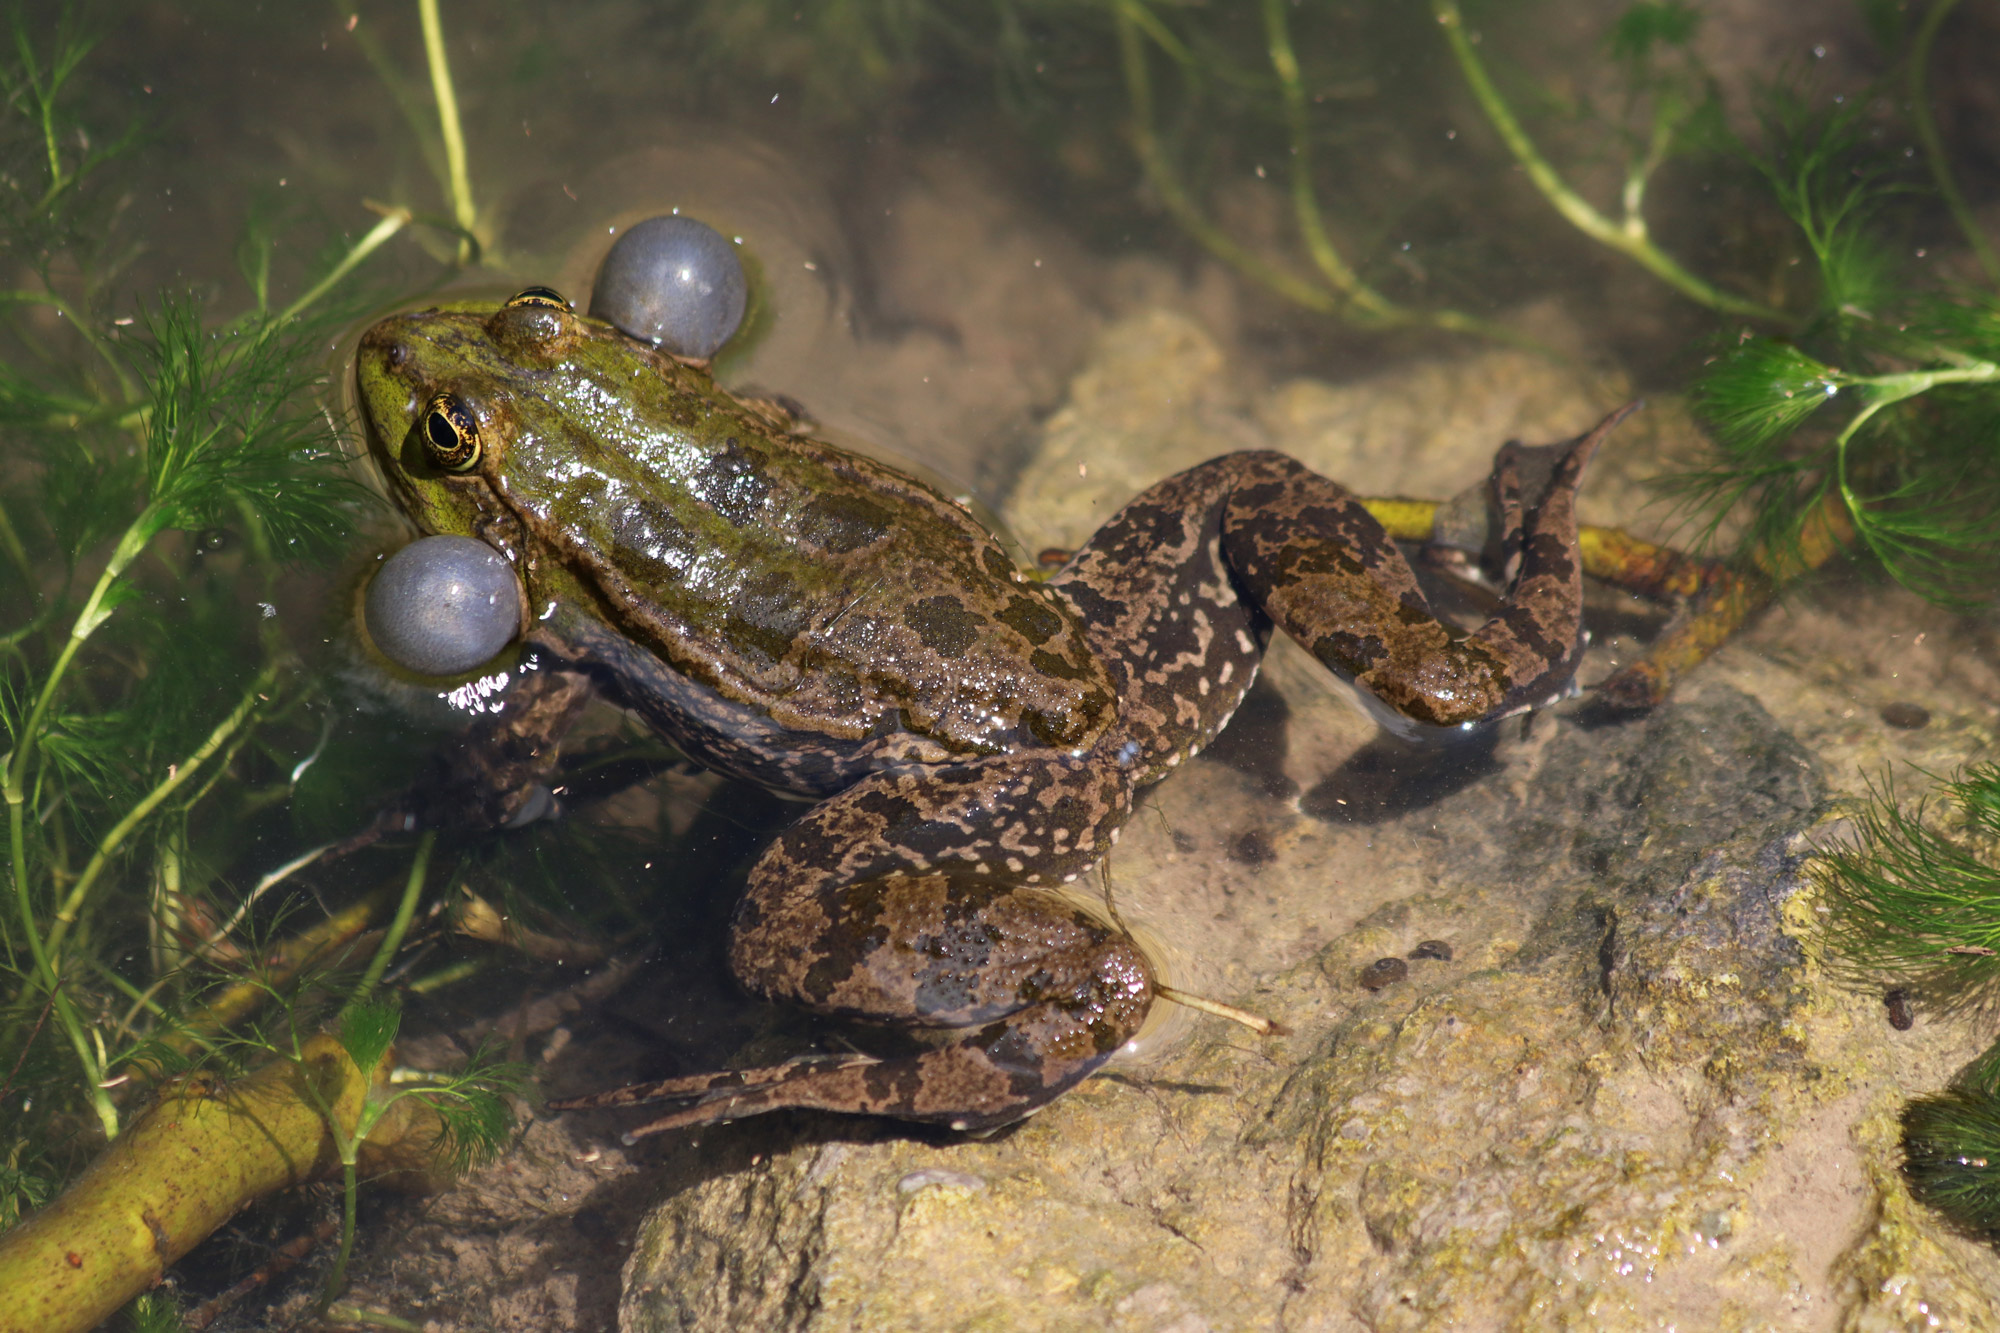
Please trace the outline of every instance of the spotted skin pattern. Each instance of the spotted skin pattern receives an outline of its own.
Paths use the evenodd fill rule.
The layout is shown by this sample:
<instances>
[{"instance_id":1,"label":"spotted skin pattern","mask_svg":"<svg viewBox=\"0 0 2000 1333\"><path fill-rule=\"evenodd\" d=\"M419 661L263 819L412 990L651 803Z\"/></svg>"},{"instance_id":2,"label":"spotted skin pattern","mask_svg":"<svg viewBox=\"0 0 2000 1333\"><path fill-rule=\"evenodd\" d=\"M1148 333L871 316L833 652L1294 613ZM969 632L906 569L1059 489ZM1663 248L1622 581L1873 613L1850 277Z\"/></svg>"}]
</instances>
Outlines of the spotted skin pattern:
<instances>
[{"instance_id":1,"label":"spotted skin pattern","mask_svg":"<svg viewBox=\"0 0 2000 1333\"><path fill-rule=\"evenodd\" d=\"M936 1040L902 1058L808 1057L765 1068L704 1073L551 1104L557 1109L669 1103L672 1109L631 1136L793 1107L890 1116L966 1129L997 1127L1035 1111L1098 1068L1139 1029L1157 988L1132 940L1054 893L1105 857L1141 791L1208 744L1238 708L1278 627L1413 727L1447 728L1490 721L1559 697L1580 655L1581 582L1573 498L1586 462L1622 412L1566 447L1545 481L1527 486L1510 448L1496 458L1492 497L1512 586L1495 617L1468 635L1433 616L1400 552L1354 495L1279 452L1232 453L1166 479L1134 499L1045 582L1027 578L964 510L915 479L791 432L789 418L728 396L700 367L666 357L544 301L492 309L459 305L385 320L364 334L356 364L375 456L406 512L426 531L479 535L512 561L522 582L529 676L520 708L483 728L421 813L435 823L449 805L471 823L505 824L522 809L521 788L549 777L559 736L594 689L631 708L684 751L722 771L817 801L752 867L731 929L731 968L749 991L825 1014L929 1031Z\"/></svg>"},{"instance_id":2,"label":"spotted skin pattern","mask_svg":"<svg viewBox=\"0 0 2000 1333\"><path fill-rule=\"evenodd\" d=\"M1582 587L1572 499L1585 462L1620 415L1573 444L1539 504L1523 513L1505 449L1495 469L1496 509L1515 534L1517 585L1500 614L1468 636L1434 618L1396 546L1352 494L1280 452L1230 454L1163 481L1128 504L1049 583L1078 611L1119 696L1119 724L1083 756L1027 752L968 764L880 771L816 807L782 835L754 867L732 931L731 968L754 992L831 1015L962 1031L956 1041L902 1060L810 1057L771 1067L677 1078L553 1104L558 1109L684 1102L627 1137L791 1107L878 1114L978 1131L1018 1120L1082 1080L1139 1029L1151 1001L1152 975L1133 942L1034 885L1073 879L1108 851L1140 790L1204 747L1227 723L1254 679L1275 618L1327 665L1408 714L1437 727L1487 721L1558 694L1577 664Z\"/></svg>"}]
</instances>

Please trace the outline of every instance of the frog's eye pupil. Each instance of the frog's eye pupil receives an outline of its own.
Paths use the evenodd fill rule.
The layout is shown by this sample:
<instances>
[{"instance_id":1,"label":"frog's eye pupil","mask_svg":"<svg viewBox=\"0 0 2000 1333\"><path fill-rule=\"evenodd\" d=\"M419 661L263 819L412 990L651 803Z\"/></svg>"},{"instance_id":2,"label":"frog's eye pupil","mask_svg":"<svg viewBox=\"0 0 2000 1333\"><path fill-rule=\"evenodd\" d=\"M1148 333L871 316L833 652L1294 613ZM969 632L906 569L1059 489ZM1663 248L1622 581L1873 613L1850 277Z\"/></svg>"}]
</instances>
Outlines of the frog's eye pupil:
<instances>
[{"instance_id":1,"label":"frog's eye pupil","mask_svg":"<svg viewBox=\"0 0 2000 1333\"><path fill-rule=\"evenodd\" d=\"M526 306L549 307L566 311L571 308L569 302L551 287L537 285L526 288L506 302L506 307L511 308Z\"/></svg>"},{"instance_id":2,"label":"frog's eye pupil","mask_svg":"<svg viewBox=\"0 0 2000 1333\"><path fill-rule=\"evenodd\" d=\"M423 419L422 428L431 462L443 471L466 472L477 466L481 453L477 421L461 401L449 393L440 393L433 398Z\"/></svg>"}]
</instances>

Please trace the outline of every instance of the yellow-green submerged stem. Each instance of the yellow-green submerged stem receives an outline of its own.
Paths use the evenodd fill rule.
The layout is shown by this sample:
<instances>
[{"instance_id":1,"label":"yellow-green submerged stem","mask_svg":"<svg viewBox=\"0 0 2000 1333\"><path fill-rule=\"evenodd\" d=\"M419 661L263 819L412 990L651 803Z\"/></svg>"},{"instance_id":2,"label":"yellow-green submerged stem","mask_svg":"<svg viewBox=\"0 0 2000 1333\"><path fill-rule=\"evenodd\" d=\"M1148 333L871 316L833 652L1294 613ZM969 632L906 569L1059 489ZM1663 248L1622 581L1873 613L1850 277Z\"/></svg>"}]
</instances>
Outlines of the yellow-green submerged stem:
<instances>
[{"instance_id":1,"label":"yellow-green submerged stem","mask_svg":"<svg viewBox=\"0 0 2000 1333\"><path fill-rule=\"evenodd\" d=\"M397 911L380 945L352 994L350 1004L366 999L380 981L396 952L400 949L420 899L429 861L436 841L436 831L427 829L420 839Z\"/></svg>"},{"instance_id":2,"label":"yellow-green submerged stem","mask_svg":"<svg viewBox=\"0 0 2000 1333\"><path fill-rule=\"evenodd\" d=\"M1283 93L1290 135L1292 197L1300 234L1321 281L1302 277L1248 250L1211 222L1192 201L1153 131L1154 105L1143 40L1149 38L1177 63L1192 66L1193 56L1141 0L1112 0L1132 121L1133 145L1147 179L1167 211L1197 243L1241 275L1308 311L1335 315L1365 327L1424 326L1486 338L1553 356L1549 348L1490 321L1454 310L1422 310L1398 305L1365 283L1342 256L1326 229L1310 173L1310 132L1302 78L1289 35L1284 0L1263 0L1268 54Z\"/></svg>"},{"instance_id":3,"label":"yellow-green submerged stem","mask_svg":"<svg viewBox=\"0 0 2000 1333\"><path fill-rule=\"evenodd\" d=\"M1868 421L1889 406L1946 384L1985 383L2000 380L2000 363L1970 359L1948 368L1868 376L1835 375L1834 381L1839 387L1861 389L1865 396L1864 406L1847 423L1835 440L1835 479L1843 503L1853 519L1856 531L1877 557L1889 564L1889 555L1878 546L1862 513L1866 503L1850 484L1847 461L1849 445Z\"/></svg>"},{"instance_id":4,"label":"yellow-green submerged stem","mask_svg":"<svg viewBox=\"0 0 2000 1333\"><path fill-rule=\"evenodd\" d=\"M1405 315L1366 285L1340 255L1325 230L1312 184L1309 153L1310 140L1304 91L1296 56L1291 44L1285 12L1286 0L1264 0L1263 8L1269 56L1280 83L1287 115L1292 160L1289 167L1297 222L1311 258L1329 284L1348 298L1363 317L1401 318Z\"/></svg>"},{"instance_id":5,"label":"yellow-green submerged stem","mask_svg":"<svg viewBox=\"0 0 2000 1333\"><path fill-rule=\"evenodd\" d=\"M250 684L236 708L214 728L208 737L182 761L170 767L169 772L105 834L57 913L47 942L51 953L58 949L107 863L131 832L199 771L204 763L228 742L254 715L275 679L277 667L268 664Z\"/></svg>"},{"instance_id":6,"label":"yellow-green submerged stem","mask_svg":"<svg viewBox=\"0 0 2000 1333\"><path fill-rule=\"evenodd\" d=\"M1140 32L1159 25L1137 0L1115 0L1123 70L1133 114L1132 131L1135 149L1147 178L1169 214L1203 247L1249 279L1304 308L1327 314L1336 313L1339 304L1333 293L1291 273L1242 247L1211 223L1193 204L1169 165L1153 131L1153 99Z\"/></svg>"},{"instance_id":7,"label":"yellow-green submerged stem","mask_svg":"<svg viewBox=\"0 0 2000 1333\"><path fill-rule=\"evenodd\" d=\"M282 326L319 300L371 254L411 222L413 217L407 209L395 209L387 212L369 232L319 281L281 311L269 327Z\"/></svg>"},{"instance_id":8,"label":"yellow-green submerged stem","mask_svg":"<svg viewBox=\"0 0 2000 1333\"><path fill-rule=\"evenodd\" d=\"M112 608L107 605L118 577L144 549L158 530L157 509L150 506L127 528L74 624L20 732L14 738L14 750L5 772L4 795L10 806L18 807L25 799L26 777L34 755L41 728L61 682L78 649L110 615Z\"/></svg>"},{"instance_id":9,"label":"yellow-green submerged stem","mask_svg":"<svg viewBox=\"0 0 2000 1333\"><path fill-rule=\"evenodd\" d=\"M1990 282L2000 286L2000 260L1958 188L1929 107L1927 65L1940 28L1959 0L1933 0L1913 39L1907 59L1908 92L1912 121L1938 190Z\"/></svg>"},{"instance_id":10,"label":"yellow-green submerged stem","mask_svg":"<svg viewBox=\"0 0 2000 1333\"><path fill-rule=\"evenodd\" d=\"M1575 192L1539 151L1488 74L1475 49L1456 0L1431 0L1431 7L1457 63L1474 96L1507 147L1538 190L1562 217L1590 238L1633 259L1683 295L1713 310L1771 323L1789 323L1789 317L1776 308L1722 291L1683 268L1650 239L1643 216L1632 210L1616 223ZM1643 198L1643 175L1636 183L1629 176L1624 194L1628 200ZM1650 164L1662 155L1657 146L1647 159Z\"/></svg>"},{"instance_id":11,"label":"yellow-green submerged stem","mask_svg":"<svg viewBox=\"0 0 2000 1333\"><path fill-rule=\"evenodd\" d=\"M454 219L462 231L473 232L477 217L471 191L458 109L443 36L437 0L418 0L428 66L438 112L440 132L446 156L448 180ZM466 262L472 254L471 244L463 239L460 244L460 263Z\"/></svg>"}]
</instances>

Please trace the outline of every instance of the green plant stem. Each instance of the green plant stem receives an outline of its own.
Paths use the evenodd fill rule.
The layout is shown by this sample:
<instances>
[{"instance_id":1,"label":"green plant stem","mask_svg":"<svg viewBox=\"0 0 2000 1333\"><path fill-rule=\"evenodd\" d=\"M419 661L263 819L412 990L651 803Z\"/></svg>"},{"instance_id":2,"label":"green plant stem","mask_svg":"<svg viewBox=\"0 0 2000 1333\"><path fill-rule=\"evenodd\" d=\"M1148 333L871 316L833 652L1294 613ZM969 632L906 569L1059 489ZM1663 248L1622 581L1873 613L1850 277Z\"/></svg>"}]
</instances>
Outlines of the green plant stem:
<instances>
[{"instance_id":1,"label":"green plant stem","mask_svg":"<svg viewBox=\"0 0 2000 1333\"><path fill-rule=\"evenodd\" d=\"M1561 216L1590 238L1629 257L1691 300L1720 312L1777 324L1791 322L1782 311L1720 290L1685 269L1652 242L1643 215L1628 211L1620 222L1613 222L1571 188L1533 143L1490 78L1473 46L1456 0L1431 0L1432 9L1454 56L1476 100L1532 183ZM1628 178L1626 198L1635 197Z\"/></svg>"},{"instance_id":2,"label":"green plant stem","mask_svg":"<svg viewBox=\"0 0 2000 1333\"><path fill-rule=\"evenodd\" d=\"M1246 278L1289 301L1315 313L1336 315L1366 327L1426 326L1482 337L1552 355L1547 347L1496 324L1453 310L1425 311L1399 306L1364 283L1342 257L1327 233L1311 181L1308 152L1310 140L1302 81L1285 22L1284 0L1264 0L1269 55L1283 89L1291 134L1293 199L1299 228L1310 256L1327 285L1301 277L1249 251L1212 223L1190 199L1153 131L1154 103L1142 37L1149 37L1179 64L1192 63L1192 55L1140 0L1113 0L1132 123L1133 145L1147 179L1167 211L1198 244Z\"/></svg>"},{"instance_id":3,"label":"green plant stem","mask_svg":"<svg viewBox=\"0 0 2000 1333\"><path fill-rule=\"evenodd\" d=\"M437 0L418 0L428 66L438 113L440 133L445 150L454 220L463 231L470 232L474 229L477 217L468 176L465 151L454 87L447 58ZM462 240L460 246L460 263L467 262L472 253L469 244Z\"/></svg>"},{"instance_id":4,"label":"green plant stem","mask_svg":"<svg viewBox=\"0 0 2000 1333\"><path fill-rule=\"evenodd\" d=\"M30 559L4 504L0 504L0 547L22 578L25 588L32 594L37 590L39 582Z\"/></svg>"},{"instance_id":5,"label":"green plant stem","mask_svg":"<svg viewBox=\"0 0 2000 1333\"><path fill-rule=\"evenodd\" d=\"M1264 0L1263 8L1269 57L1278 77L1287 114L1292 159L1290 173L1297 222L1311 258L1329 284L1348 298L1361 318L1401 321L1408 315L1365 284L1339 254L1325 230L1311 180L1308 125L1304 91L1296 56L1291 44L1285 13L1287 0Z\"/></svg>"},{"instance_id":6,"label":"green plant stem","mask_svg":"<svg viewBox=\"0 0 2000 1333\"><path fill-rule=\"evenodd\" d=\"M349 0L333 0L333 7L345 22L352 40L382 83L410 131L427 167L437 182L440 191L448 193L448 172L441 147L432 135L430 110L422 105L410 85L374 38L371 27L360 25L360 15Z\"/></svg>"},{"instance_id":7,"label":"green plant stem","mask_svg":"<svg viewBox=\"0 0 2000 1333\"><path fill-rule=\"evenodd\" d=\"M206 739L146 794L103 837L57 913L46 944L51 955L58 950L71 925L76 921L87 897L111 857L128 837L155 809L195 775L202 765L250 720L276 676L276 664L269 664L254 678L235 709L215 727Z\"/></svg>"},{"instance_id":8,"label":"green plant stem","mask_svg":"<svg viewBox=\"0 0 2000 1333\"><path fill-rule=\"evenodd\" d=\"M1337 251L1325 228L1310 170L1310 138L1307 105L1299 66L1290 39L1286 14L1287 0L1264 0L1263 8L1269 57L1279 80L1286 109L1291 152L1290 175L1297 224L1309 254L1327 282L1345 296L1350 305L1341 313L1363 325L1423 324L1454 332L1470 334L1551 354L1550 349L1501 326L1455 310L1417 310L1399 305L1367 285Z\"/></svg>"},{"instance_id":9,"label":"green plant stem","mask_svg":"<svg viewBox=\"0 0 2000 1333\"><path fill-rule=\"evenodd\" d=\"M420 898L428 864L436 839L435 830L427 830L420 839L401 900L382 942L352 994L350 1004L366 999L381 979L394 955L400 949Z\"/></svg>"},{"instance_id":10,"label":"green plant stem","mask_svg":"<svg viewBox=\"0 0 2000 1333\"><path fill-rule=\"evenodd\" d=\"M107 605L117 580L157 534L161 519L156 507L149 505L124 533L75 621L19 736L6 774L5 795L10 804L23 800L25 777L41 727L62 678L81 645L107 620L114 609Z\"/></svg>"},{"instance_id":11,"label":"green plant stem","mask_svg":"<svg viewBox=\"0 0 2000 1333\"><path fill-rule=\"evenodd\" d=\"M118 1113L102 1084L105 1070L79 1013L62 989L62 978L54 963L55 945L61 938L60 920L46 947L36 920L27 862L25 807L27 782L41 730L59 686L79 648L113 612L109 602L117 580L146 547L159 528L159 510L149 505L125 531L76 620L29 714L14 738L14 750L7 764L3 792L8 808L11 867L17 906L38 979L51 996L54 1011L82 1066L87 1096L109 1139L118 1134Z\"/></svg>"},{"instance_id":12,"label":"green plant stem","mask_svg":"<svg viewBox=\"0 0 2000 1333\"><path fill-rule=\"evenodd\" d=\"M117 1109L102 1084L104 1071L80 1016L61 988L61 980L42 941L26 873L24 813L23 803L11 802L8 809L17 908L22 920L23 934L35 966L35 974L46 991L58 1021L77 1056L83 1072L86 1095L109 1141L117 1136L119 1126Z\"/></svg>"},{"instance_id":13,"label":"green plant stem","mask_svg":"<svg viewBox=\"0 0 2000 1333\"><path fill-rule=\"evenodd\" d=\"M107 339L90 326L65 299L51 291L35 291L27 289L0 290L0 303L47 306L70 323L105 363L117 381L121 392L128 401L138 395L138 389L115 350ZM69 400L63 404L78 414L90 414L98 410L98 405L79 400Z\"/></svg>"},{"instance_id":14,"label":"green plant stem","mask_svg":"<svg viewBox=\"0 0 2000 1333\"><path fill-rule=\"evenodd\" d=\"M377 249L412 222L412 214L406 209L391 210L362 238L347 253L324 277L286 307L267 327L274 329L288 322L320 299Z\"/></svg>"},{"instance_id":15,"label":"green plant stem","mask_svg":"<svg viewBox=\"0 0 2000 1333\"><path fill-rule=\"evenodd\" d=\"M335 1133L342 1161L343 1203L340 1245L323 1291L321 1309L330 1309L333 1297L344 1289L345 1275L352 1253L357 1233L358 1185L355 1145L352 1138L336 1128Z\"/></svg>"},{"instance_id":16,"label":"green plant stem","mask_svg":"<svg viewBox=\"0 0 2000 1333\"><path fill-rule=\"evenodd\" d=\"M1876 557L1890 564L1891 554L1882 550L1861 513L1866 503L1851 487L1847 464L1849 444L1868 421L1885 408L1945 384L1993 382L2000 379L2000 364L1979 360L1969 360L1964 364L1945 369L1906 372L1876 376L1835 376L1837 385L1862 389L1867 401L1841 431L1835 440L1835 477L1842 501L1854 520L1854 527Z\"/></svg>"},{"instance_id":17,"label":"green plant stem","mask_svg":"<svg viewBox=\"0 0 2000 1333\"><path fill-rule=\"evenodd\" d=\"M1989 242L1958 187L1930 110L1927 83L1927 65L1939 30L1959 0L1934 0L1915 34L1907 59L1908 94L1912 121L1937 188L1991 283L2000 286L2000 259Z\"/></svg>"},{"instance_id":18,"label":"green plant stem","mask_svg":"<svg viewBox=\"0 0 2000 1333\"><path fill-rule=\"evenodd\" d=\"M1336 295L1314 282L1302 279L1245 249L1212 224L1192 203L1172 170L1153 131L1153 100L1140 33L1142 8L1135 0L1115 0L1123 68L1132 114L1133 145L1149 183L1169 213L1203 247L1244 276L1297 305L1324 314L1336 314L1340 305Z\"/></svg>"}]
</instances>

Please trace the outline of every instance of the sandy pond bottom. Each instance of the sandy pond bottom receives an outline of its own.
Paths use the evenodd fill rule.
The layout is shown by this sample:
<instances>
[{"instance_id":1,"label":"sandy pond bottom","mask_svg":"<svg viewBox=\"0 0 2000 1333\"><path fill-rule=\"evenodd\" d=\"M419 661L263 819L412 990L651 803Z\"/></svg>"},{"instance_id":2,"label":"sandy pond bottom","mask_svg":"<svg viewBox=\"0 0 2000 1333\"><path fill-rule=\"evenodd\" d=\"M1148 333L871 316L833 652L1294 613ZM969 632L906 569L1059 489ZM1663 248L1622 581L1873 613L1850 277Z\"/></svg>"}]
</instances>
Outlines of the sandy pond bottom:
<instances>
[{"instance_id":1,"label":"sandy pond bottom","mask_svg":"<svg viewBox=\"0 0 2000 1333\"><path fill-rule=\"evenodd\" d=\"M1230 735L1150 796L1110 867L1118 904L1179 982L1281 1020L1291 1035L1266 1040L1219 1020L1170 1013L1141 1053L1020 1126L982 1141L919 1135L837 1118L773 1116L623 1151L613 1119L528 1120L516 1151L447 1192L382 1209L351 1299L439 1329L1316 1329L1867 1330L2000 1327L2000 1261L1911 1204L1897 1180L1895 1115L1907 1095L1938 1086L1983 1044L1980 1031L1923 1017L1909 1033L1890 1029L1879 997L1834 986L1803 941L1816 909L1804 861L1869 775L1905 761L1940 770L1991 750L1994 633L1890 591L1830 587L1769 615L1648 718L1596 726L1573 704L1504 729L1490 747L1416 758L1383 746L1304 654L1281 646ZM1508 352L1476 352L1355 383L1244 387L1209 304L1136 268L1063 317L1095 341L1065 390L980 391L1016 415L1044 410L1004 517L1028 547L1073 544L1147 481L1227 448L1281 446L1365 491L1443 496L1477 480L1502 439L1570 436L1622 398L1622 385ZM1587 494L1586 518L1634 526L1640 475L1687 446L1684 420L1661 404L1608 452ZM1607 597L1585 679L1606 675L1658 620ZM1034 384L1033 329L976 289L954 298L994 314L978 356L1013 347ZM899 344L902 371L948 378L969 351L937 338ZM1440 939L1452 957L1409 960L1405 980L1369 992L1362 969ZM549 1064L564 1091L603 1082L581 1038ZM1891 729L1878 711L1893 702L1929 710L1923 730ZM538 1030L584 1030L575 1011L552 999ZM947 171L920 186L940 208L966 183Z\"/></svg>"}]
</instances>

